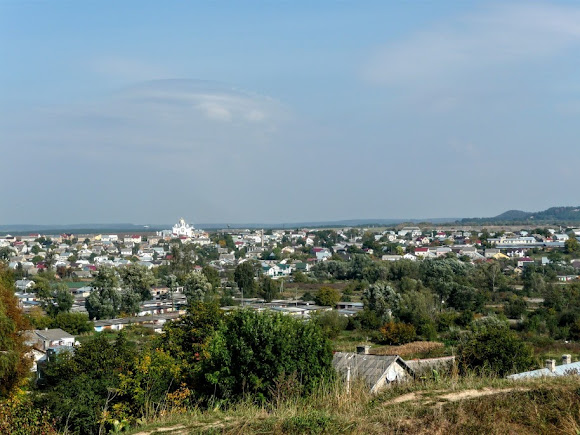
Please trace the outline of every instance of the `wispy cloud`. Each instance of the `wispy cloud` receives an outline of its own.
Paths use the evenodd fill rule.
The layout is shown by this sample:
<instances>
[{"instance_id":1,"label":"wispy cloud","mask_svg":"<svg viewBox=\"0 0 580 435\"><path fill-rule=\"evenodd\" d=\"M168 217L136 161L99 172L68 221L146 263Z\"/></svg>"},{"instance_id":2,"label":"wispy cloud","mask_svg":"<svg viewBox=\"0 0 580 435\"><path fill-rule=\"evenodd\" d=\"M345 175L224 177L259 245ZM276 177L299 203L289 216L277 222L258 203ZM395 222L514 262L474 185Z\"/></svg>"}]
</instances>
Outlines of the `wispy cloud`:
<instances>
[{"instance_id":1,"label":"wispy cloud","mask_svg":"<svg viewBox=\"0 0 580 435\"><path fill-rule=\"evenodd\" d=\"M163 79L169 77L174 76L167 68L155 63L129 57L110 55L106 55L93 58L86 62L87 68L94 73L111 80L120 81L136 82L146 80Z\"/></svg>"},{"instance_id":2,"label":"wispy cloud","mask_svg":"<svg viewBox=\"0 0 580 435\"><path fill-rule=\"evenodd\" d=\"M477 14L462 16L411 36L404 40L393 42L378 50L362 71L363 78L371 83L396 86L411 84L423 87L439 86L443 83L452 84L458 78L465 79L466 74L480 74L499 69L508 69L515 64L542 60L561 53L568 48L580 45L580 7L558 6L546 4L519 4L497 6L482 10Z\"/></svg>"}]
</instances>

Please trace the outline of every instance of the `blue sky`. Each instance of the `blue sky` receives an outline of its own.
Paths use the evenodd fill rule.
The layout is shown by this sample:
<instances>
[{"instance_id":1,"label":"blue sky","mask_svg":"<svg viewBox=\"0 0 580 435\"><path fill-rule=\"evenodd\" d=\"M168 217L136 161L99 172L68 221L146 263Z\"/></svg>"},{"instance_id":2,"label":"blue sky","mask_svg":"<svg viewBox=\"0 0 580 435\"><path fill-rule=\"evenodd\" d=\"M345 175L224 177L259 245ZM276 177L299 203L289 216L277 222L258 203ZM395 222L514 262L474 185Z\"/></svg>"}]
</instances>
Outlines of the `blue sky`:
<instances>
[{"instance_id":1,"label":"blue sky","mask_svg":"<svg viewBox=\"0 0 580 435\"><path fill-rule=\"evenodd\" d=\"M578 138L580 107L580 6L576 2L336 1L171 2L149 1L0 1L0 143L5 183L1 183L0 223L47 223L111 222L168 223L182 215L192 222L282 222L360 218L406 218L489 216L514 208L534 211L556 205L578 205Z\"/></svg>"}]
</instances>

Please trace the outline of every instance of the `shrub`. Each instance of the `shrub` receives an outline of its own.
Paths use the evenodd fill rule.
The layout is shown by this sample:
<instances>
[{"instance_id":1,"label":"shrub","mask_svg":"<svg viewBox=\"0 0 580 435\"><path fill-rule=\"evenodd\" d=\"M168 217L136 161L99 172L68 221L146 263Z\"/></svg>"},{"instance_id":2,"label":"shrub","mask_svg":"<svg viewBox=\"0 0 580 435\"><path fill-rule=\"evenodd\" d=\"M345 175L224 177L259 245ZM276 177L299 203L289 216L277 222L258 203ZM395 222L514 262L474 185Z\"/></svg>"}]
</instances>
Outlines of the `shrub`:
<instances>
[{"instance_id":1,"label":"shrub","mask_svg":"<svg viewBox=\"0 0 580 435\"><path fill-rule=\"evenodd\" d=\"M21 397L13 397L0 403L0 433L16 435L48 435L57 434L50 415L47 411L36 408L27 398Z\"/></svg>"},{"instance_id":2,"label":"shrub","mask_svg":"<svg viewBox=\"0 0 580 435\"><path fill-rule=\"evenodd\" d=\"M416 331L414 326L412 325L399 322L388 322L380 328L380 341L385 344L394 345L401 345L413 341L416 336Z\"/></svg>"},{"instance_id":3,"label":"shrub","mask_svg":"<svg viewBox=\"0 0 580 435\"><path fill-rule=\"evenodd\" d=\"M458 357L460 369L464 372L473 369L480 373L490 372L502 376L512 373L526 370L532 367L533 361L531 348L525 343L511 330L506 326L499 323L480 326L462 338L458 347Z\"/></svg>"},{"instance_id":4,"label":"shrub","mask_svg":"<svg viewBox=\"0 0 580 435\"><path fill-rule=\"evenodd\" d=\"M317 313L312 317L312 321L320 327L324 333L329 339L333 339L337 337L346 327L348 323L348 319L340 314L335 310L330 311L326 311Z\"/></svg>"},{"instance_id":5,"label":"shrub","mask_svg":"<svg viewBox=\"0 0 580 435\"><path fill-rule=\"evenodd\" d=\"M262 401L271 395L275 380L281 376L289 376L296 374L304 392L310 391L325 378L332 377L333 371L331 367L332 355L330 344L319 327L312 322L303 322L284 314L243 310L239 310L226 316L224 323L213 338L208 349L208 359L203 362L203 372L213 391L219 396L226 398L238 398L251 393L256 400Z\"/></svg>"}]
</instances>

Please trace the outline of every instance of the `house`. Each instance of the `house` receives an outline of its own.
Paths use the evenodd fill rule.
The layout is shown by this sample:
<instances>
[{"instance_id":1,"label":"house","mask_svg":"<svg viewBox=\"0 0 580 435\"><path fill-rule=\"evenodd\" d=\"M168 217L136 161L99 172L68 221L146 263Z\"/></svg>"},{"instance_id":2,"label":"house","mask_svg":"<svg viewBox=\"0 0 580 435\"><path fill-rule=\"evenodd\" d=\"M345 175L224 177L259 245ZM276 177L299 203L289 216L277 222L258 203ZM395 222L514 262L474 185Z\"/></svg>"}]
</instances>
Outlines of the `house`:
<instances>
[{"instance_id":1,"label":"house","mask_svg":"<svg viewBox=\"0 0 580 435\"><path fill-rule=\"evenodd\" d=\"M26 291L29 289L34 286L35 282L33 280L25 279L20 279L15 282L15 285L18 290L22 291Z\"/></svg>"},{"instance_id":2,"label":"house","mask_svg":"<svg viewBox=\"0 0 580 435\"><path fill-rule=\"evenodd\" d=\"M529 265L534 264L534 260L532 258L528 257L524 257L517 259L517 266L520 267L524 267Z\"/></svg>"},{"instance_id":3,"label":"house","mask_svg":"<svg viewBox=\"0 0 580 435\"><path fill-rule=\"evenodd\" d=\"M376 393L383 389L391 383L396 382L405 382L411 380L414 375L412 370L403 359L396 355L382 356L384 355L372 355L368 353L369 346L358 346L357 353L341 352L336 352L333 357L333 366L338 373L349 382L352 379L360 379L365 383L372 393Z\"/></svg>"},{"instance_id":4,"label":"house","mask_svg":"<svg viewBox=\"0 0 580 435\"><path fill-rule=\"evenodd\" d=\"M364 308L364 303L362 302L348 302L340 301L342 302L338 302L337 307L338 310L359 311L363 310Z\"/></svg>"},{"instance_id":5,"label":"house","mask_svg":"<svg viewBox=\"0 0 580 435\"><path fill-rule=\"evenodd\" d=\"M548 377L557 376L576 375L580 374L580 362L573 363L572 360L571 355L567 354L562 356L562 364L556 367L556 360L552 359L546 359L544 368L531 371L514 374L506 377L509 379L516 380L529 378Z\"/></svg>"},{"instance_id":6,"label":"house","mask_svg":"<svg viewBox=\"0 0 580 435\"><path fill-rule=\"evenodd\" d=\"M323 261L331 257L331 253L329 249L325 248L313 248L313 251L315 254L317 261Z\"/></svg>"},{"instance_id":7,"label":"house","mask_svg":"<svg viewBox=\"0 0 580 435\"><path fill-rule=\"evenodd\" d=\"M382 261L397 261L402 259L404 257L400 255L383 255L381 258Z\"/></svg>"},{"instance_id":8,"label":"house","mask_svg":"<svg viewBox=\"0 0 580 435\"><path fill-rule=\"evenodd\" d=\"M31 336L35 339L35 345L37 345L41 350L45 351L49 348L57 346L73 346L75 342L74 336L70 334L59 328L49 329L47 328L43 330L34 330L33 332L35 336Z\"/></svg>"},{"instance_id":9,"label":"house","mask_svg":"<svg viewBox=\"0 0 580 435\"><path fill-rule=\"evenodd\" d=\"M564 242L568 240L569 238L570 237L566 234L554 234L553 237L553 241L558 242Z\"/></svg>"},{"instance_id":10,"label":"house","mask_svg":"<svg viewBox=\"0 0 580 435\"><path fill-rule=\"evenodd\" d=\"M401 237L406 237L404 236L410 235L412 239L421 236L422 232L419 227L405 227L398 231L398 235Z\"/></svg>"}]
</instances>

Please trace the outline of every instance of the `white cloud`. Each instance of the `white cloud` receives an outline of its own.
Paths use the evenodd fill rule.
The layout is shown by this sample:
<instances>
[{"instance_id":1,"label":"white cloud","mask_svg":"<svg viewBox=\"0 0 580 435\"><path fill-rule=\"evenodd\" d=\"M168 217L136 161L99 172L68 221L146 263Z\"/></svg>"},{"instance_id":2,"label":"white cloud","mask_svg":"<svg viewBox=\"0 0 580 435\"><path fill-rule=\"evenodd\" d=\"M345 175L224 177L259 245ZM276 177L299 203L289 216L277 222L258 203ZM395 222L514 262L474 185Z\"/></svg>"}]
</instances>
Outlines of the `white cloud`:
<instances>
[{"instance_id":1,"label":"white cloud","mask_svg":"<svg viewBox=\"0 0 580 435\"><path fill-rule=\"evenodd\" d=\"M520 4L492 7L477 14L459 17L455 20L413 35L405 40L393 42L378 50L362 71L363 78L372 83L389 85L410 84L426 87L433 86L441 86L441 81L450 85L458 78L464 78L467 73L479 74L483 71L509 67L516 64L540 60L559 54L569 48L580 44L580 8L559 6L544 4Z\"/></svg>"}]
</instances>

